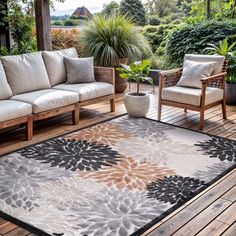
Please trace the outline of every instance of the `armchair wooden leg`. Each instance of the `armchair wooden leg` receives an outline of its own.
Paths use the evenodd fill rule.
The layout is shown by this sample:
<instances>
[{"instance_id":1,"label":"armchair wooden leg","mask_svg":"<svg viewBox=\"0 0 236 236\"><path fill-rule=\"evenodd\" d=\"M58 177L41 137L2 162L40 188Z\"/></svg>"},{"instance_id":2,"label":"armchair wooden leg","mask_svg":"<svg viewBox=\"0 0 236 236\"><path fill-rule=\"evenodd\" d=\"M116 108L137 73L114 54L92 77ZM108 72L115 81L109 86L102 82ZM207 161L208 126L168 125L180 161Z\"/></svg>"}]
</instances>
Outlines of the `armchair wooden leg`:
<instances>
[{"instance_id":1,"label":"armchair wooden leg","mask_svg":"<svg viewBox=\"0 0 236 236\"><path fill-rule=\"evenodd\" d=\"M204 126L204 120L205 110L203 109L201 109L200 114L200 130L203 130Z\"/></svg>"},{"instance_id":2,"label":"armchair wooden leg","mask_svg":"<svg viewBox=\"0 0 236 236\"><path fill-rule=\"evenodd\" d=\"M74 125L78 125L79 124L80 114L80 108L79 104L76 104L75 106L75 110L72 111L73 126Z\"/></svg>"},{"instance_id":3,"label":"armchair wooden leg","mask_svg":"<svg viewBox=\"0 0 236 236\"><path fill-rule=\"evenodd\" d=\"M159 101L158 106L158 111L157 120L160 121L161 121L161 116L162 106L161 101Z\"/></svg>"},{"instance_id":4,"label":"armchair wooden leg","mask_svg":"<svg viewBox=\"0 0 236 236\"><path fill-rule=\"evenodd\" d=\"M111 112L115 112L115 98L111 98L113 99L110 99L110 110Z\"/></svg>"},{"instance_id":5,"label":"armchair wooden leg","mask_svg":"<svg viewBox=\"0 0 236 236\"><path fill-rule=\"evenodd\" d=\"M222 109L223 119L227 119L226 106L225 101L222 101Z\"/></svg>"},{"instance_id":6,"label":"armchair wooden leg","mask_svg":"<svg viewBox=\"0 0 236 236\"><path fill-rule=\"evenodd\" d=\"M184 109L184 112L187 113L187 109Z\"/></svg>"},{"instance_id":7,"label":"armchair wooden leg","mask_svg":"<svg viewBox=\"0 0 236 236\"><path fill-rule=\"evenodd\" d=\"M25 126L25 137L26 141L28 141L32 140L33 134L33 116L29 116L27 119L27 122Z\"/></svg>"}]
</instances>

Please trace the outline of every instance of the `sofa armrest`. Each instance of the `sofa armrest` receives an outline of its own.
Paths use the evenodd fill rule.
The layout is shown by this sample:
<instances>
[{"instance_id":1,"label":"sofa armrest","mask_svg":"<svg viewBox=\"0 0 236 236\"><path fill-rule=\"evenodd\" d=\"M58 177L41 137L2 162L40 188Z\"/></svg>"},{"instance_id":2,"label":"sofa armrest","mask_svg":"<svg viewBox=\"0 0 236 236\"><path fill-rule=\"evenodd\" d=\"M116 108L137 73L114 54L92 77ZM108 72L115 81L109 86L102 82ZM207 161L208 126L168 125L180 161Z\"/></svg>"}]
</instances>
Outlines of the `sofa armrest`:
<instances>
[{"instance_id":1,"label":"sofa armrest","mask_svg":"<svg viewBox=\"0 0 236 236\"><path fill-rule=\"evenodd\" d=\"M109 83L113 85L115 85L115 70L114 68L106 67L99 67L95 66L94 69L95 74L95 78L97 82L104 82Z\"/></svg>"},{"instance_id":2,"label":"sofa armrest","mask_svg":"<svg viewBox=\"0 0 236 236\"><path fill-rule=\"evenodd\" d=\"M223 73L222 73L208 77L201 79L202 85L205 84L207 84L207 86L220 88L224 89L225 80L227 73L225 72Z\"/></svg>"}]
</instances>

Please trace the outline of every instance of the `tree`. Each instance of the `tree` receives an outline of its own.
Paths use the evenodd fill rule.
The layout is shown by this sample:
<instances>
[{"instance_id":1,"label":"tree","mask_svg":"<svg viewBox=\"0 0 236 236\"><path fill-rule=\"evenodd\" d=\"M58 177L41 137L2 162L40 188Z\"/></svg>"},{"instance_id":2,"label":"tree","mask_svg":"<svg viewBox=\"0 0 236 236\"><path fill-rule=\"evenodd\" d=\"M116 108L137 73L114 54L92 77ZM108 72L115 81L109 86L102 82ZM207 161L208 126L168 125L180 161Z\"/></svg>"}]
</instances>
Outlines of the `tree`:
<instances>
[{"instance_id":1,"label":"tree","mask_svg":"<svg viewBox=\"0 0 236 236\"><path fill-rule=\"evenodd\" d=\"M120 7L118 3L115 1L111 1L110 3L106 4L103 5L103 7L102 14L108 17L113 16L111 15L115 15L119 13L119 7Z\"/></svg>"},{"instance_id":2,"label":"tree","mask_svg":"<svg viewBox=\"0 0 236 236\"><path fill-rule=\"evenodd\" d=\"M137 25L138 25L142 26L146 24L146 11L141 1L139 0L122 0L120 4L120 13L127 16L132 18L133 22Z\"/></svg>"},{"instance_id":3,"label":"tree","mask_svg":"<svg viewBox=\"0 0 236 236\"><path fill-rule=\"evenodd\" d=\"M164 17L170 14L178 11L177 5L176 1L160 0L148 0L147 5L146 5L149 10L149 13L152 15L156 15L160 18Z\"/></svg>"},{"instance_id":4,"label":"tree","mask_svg":"<svg viewBox=\"0 0 236 236\"><path fill-rule=\"evenodd\" d=\"M206 0L206 16L208 20L211 18L211 0Z\"/></svg>"}]
</instances>

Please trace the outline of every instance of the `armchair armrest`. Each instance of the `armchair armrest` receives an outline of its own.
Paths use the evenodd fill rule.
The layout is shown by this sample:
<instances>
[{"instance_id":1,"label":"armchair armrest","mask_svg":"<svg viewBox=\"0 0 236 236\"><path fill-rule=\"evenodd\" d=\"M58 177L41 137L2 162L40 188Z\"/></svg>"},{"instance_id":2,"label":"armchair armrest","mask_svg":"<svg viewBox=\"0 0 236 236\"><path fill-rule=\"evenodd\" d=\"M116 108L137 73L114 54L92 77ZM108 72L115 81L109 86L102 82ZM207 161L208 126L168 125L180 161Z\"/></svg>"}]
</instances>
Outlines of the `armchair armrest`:
<instances>
[{"instance_id":1,"label":"armchair armrest","mask_svg":"<svg viewBox=\"0 0 236 236\"><path fill-rule=\"evenodd\" d=\"M205 84L211 87L216 87L224 89L225 78L227 74L225 71L224 73L222 73L208 77L201 79L202 85Z\"/></svg>"},{"instance_id":2,"label":"armchair armrest","mask_svg":"<svg viewBox=\"0 0 236 236\"><path fill-rule=\"evenodd\" d=\"M182 75L182 68L176 68L178 69L167 70L169 71L164 71L160 72L160 80L159 85L161 88L164 87L168 87L173 86L177 84L179 80Z\"/></svg>"},{"instance_id":3,"label":"armchair armrest","mask_svg":"<svg viewBox=\"0 0 236 236\"><path fill-rule=\"evenodd\" d=\"M95 66L94 68L95 78L97 82L104 82L109 83L113 85L115 85L115 70L114 68L106 67L101 67Z\"/></svg>"}]
</instances>

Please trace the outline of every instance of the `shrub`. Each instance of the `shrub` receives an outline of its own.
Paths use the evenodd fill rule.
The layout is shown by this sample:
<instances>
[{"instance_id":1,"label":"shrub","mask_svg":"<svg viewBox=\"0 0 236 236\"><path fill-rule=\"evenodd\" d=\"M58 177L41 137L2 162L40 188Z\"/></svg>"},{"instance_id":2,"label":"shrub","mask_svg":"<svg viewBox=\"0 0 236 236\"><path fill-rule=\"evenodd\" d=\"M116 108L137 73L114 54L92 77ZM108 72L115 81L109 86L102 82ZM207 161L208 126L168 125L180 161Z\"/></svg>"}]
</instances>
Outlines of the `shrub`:
<instances>
[{"instance_id":1,"label":"shrub","mask_svg":"<svg viewBox=\"0 0 236 236\"><path fill-rule=\"evenodd\" d=\"M75 47L79 56L80 55L82 54L82 47L79 38L80 33L79 32L77 29L73 29L69 31L60 29L55 29L57 30L52 30L52 44L53 50L58 50L73 47Z\"/></svg>"},{"instance_id":2,"label":"shrub","mask_svg":"<svg viewBox=\"0 0 236 236\"><path fill-rule=\"evenodd\" d=\"M142 0L122 0L120 4L120 13L127 16L132 17L133 23L137 25L144 26L146 23L146 11L141 1Z\"/></svg>"},{"instance_id":3,"label":"shrub","mask_svg":"<svg viewBox=\"0 0 236 236\"><path fill-rule=\"evenodd\" d=\"M81 41L84 47L84 52L85 56L94 56L95 64L101 66L114 66L119 64L119 59L124 58L128 58L132 61L141 59L149 53L151 54L151 50L148 43L145 38L140 32L139 28L134 26L134 24L127 17L123 16L114 16L114 15L108 18L101 16L97 16L91 21L87 22L86 26L83 29L82 33Z\"/></svg>"},{"instance_id":4,"label":"shrub","mask_svg":"<svg viewBox=\"0 0 236 236\"><path fill-rule=\"evenodd\" d=\"M148 24L154 26L160 25L161 24L161 20L156 16L150 16L148 19Z\"/></svg>"},{"instance_id":5,"label":"shrub","mask_svg":"<svg viewBox=\"0 0 236 236\"><path fill-rule=\"evenodd\" d=\"M58 26L63 26L63 22L61 21L56 21L51 23L53 24L51 25Z\"/></svg>"},{"instance_id":6,"label":"shrub","mask_svg":"<svg viewBox=\"0 0 236 236\"><path fill-rule=\"evenodd\" d=\"M161 45L161 47L165 47L166 38L169 33L172 29L176 27L176 25L170 24L166 24L168 25L161 24L163 25L155 26L147 26L143 28L143 33L145 37L146 37L152 48L152 50L155 52Z\"/></svg>"},{"instance_id":7,"label":"shrub","mask_svg":"<svg viewBox=\"0 0 236 236\"><path fill-rule=\"evenodd\" d=\"M67 26L76 26L78 23L78 21L76 21L78 20L68 19L64 21L64 25Z\"/></svg>"},{"instance_id":8,"label":"shrub","mask_svg":"<svg viewBox=\"0 0 236 236\"><path fill-rule=\"evenodd\" d=\"M203 51L208 43L217 43L221 40L225 39L226 37L231 36L236 34L236 25L232 23L226 22L217 22L213 21L194 25L186 25L183 27L178 28L171 33L168 37L166 45L165 51L167 58L170 63L176 63L179 65L181 65L185 54L188 53L203 54L207 53Z\"/></svg>"}]
</instances>

